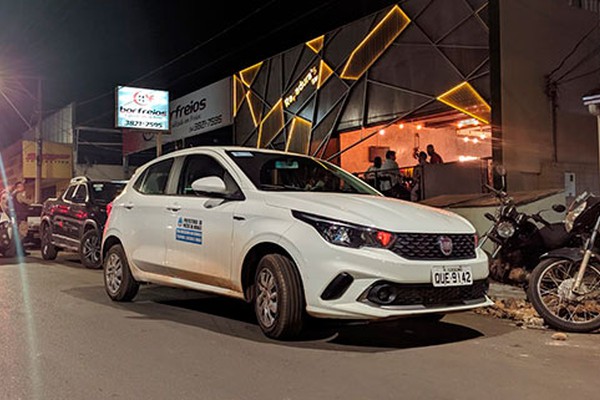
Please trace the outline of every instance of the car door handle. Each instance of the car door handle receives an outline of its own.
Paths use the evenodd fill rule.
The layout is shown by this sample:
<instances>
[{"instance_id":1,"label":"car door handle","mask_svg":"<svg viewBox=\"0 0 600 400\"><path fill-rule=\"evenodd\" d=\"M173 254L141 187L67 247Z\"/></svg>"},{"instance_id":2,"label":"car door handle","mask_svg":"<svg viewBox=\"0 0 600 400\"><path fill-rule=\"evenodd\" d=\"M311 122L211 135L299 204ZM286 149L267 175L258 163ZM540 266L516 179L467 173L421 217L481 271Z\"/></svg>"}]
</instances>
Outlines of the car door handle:
<instances>
[{"instance_id":1,"label":"car door handle","mask_svg":"<svg viewBox=\"0 0 600 400\"><path fill-rule=\"evenodd\" d=\"M181 210L182 207L178 205L170 205L172 206L167 206L166 209L173 212L177 212Z\"/></svg>"},{"instance_id":2,"label":"car door handle","mask_svg":"<svg viewBox=\"0 0 600 400\"><path fill-rule=\"evenodd\" d=\"M134 208L134 204L130 202L126 203L125 204L124 202L123 207L129 210L133 209Z\"/></svg>"},{"instance_id":3,"label":"car door handle","mask_svg":"<svg viewBox=\"0 0 600 400\"><path fill-rule=\"evenodd\" d=\"M234 215L233 218L235 220L240 221L244 221L246 218L242 216L238 215Z\"/></svg>"}]
</instances>

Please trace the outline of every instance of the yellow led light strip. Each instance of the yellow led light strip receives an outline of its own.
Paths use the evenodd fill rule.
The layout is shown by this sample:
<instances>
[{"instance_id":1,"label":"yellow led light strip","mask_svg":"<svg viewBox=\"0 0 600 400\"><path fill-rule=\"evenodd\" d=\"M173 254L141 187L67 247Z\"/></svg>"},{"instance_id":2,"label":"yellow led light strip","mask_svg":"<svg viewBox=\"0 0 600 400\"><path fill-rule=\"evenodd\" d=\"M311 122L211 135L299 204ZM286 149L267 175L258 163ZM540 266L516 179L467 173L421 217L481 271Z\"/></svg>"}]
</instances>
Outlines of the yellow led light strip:
<instances>
[{"instance_id":1,"label":"yellow led light strip","mask_svg":"<svg viewBox=\"0 0 600 400\"><path fill-rule=\"evenodd\" d=\"M243 85L241 81L238 77L234 75L233 77L234 81L233 86L233 93L234 109L233 107L234 113L234 117L236 116L247 94Z\"/></svg>"},{"instance_id":2,"label":"yellow led light strip","mask_svg":"<svg viewBox=\"0 0 600 400\"><path fill-rule=\"evenodd\" d=\"M325 62L321 60L319 67L318 81L317 85L317 89L321 88L322 86L328 79L333 73L333 71Z\"/></svg>"},{"instance_id":3,"label":"yellow led light strip","mask_svg":"<svg viewBox=\"0 0 600 400\"><path fill-rule=\"evenodd\" d=\"M324 42L324 35L310 41L306 43L307 46L312 49L315 53L319 53L322 50Z\"/></svg>"},{"instance_id":4,"label":"yellow led light strip","mask_svg":"<svg viewBox=\"0 0 600 400\"><path fill-rule=\"evenodd\" d=\"M266 123L271 124L273 118L276 118L274 122L276 128L272 130L271 137L263 144L267 144L284 128L283 102L281 98L272 108L263 119L260 124L258 137L257 142L257 148L264 147L262 142L265 126Z\"/></svg>"},{"instance_id":5,"label":"yellow led light strip","mask_svg":"<svg viewBox=\"0 0 600 400\"><path fill-rule=\"evenodd\" d=\"M393 42L396 38L406 27L411 21L399 6L395 5L390 11L355 49L351 54L341 74L342 79L350 79L357 80L374 63Z\"/></svg>"},{"instance_id":6,"label":"yellow led light strip","mask_svg":"<svg viewBox=\"0 0 600 400\"><path fill-rule=\"evenodd\" d=\"M306 133L306 140L302 149L300 149L299 153L306 154L308 151L308 144L310 135L310 131L312 127L312 123L306 119L296 116L293 120L290 129L290 135L287 141L285 151L289 151L293 138L300 134Z\"/></svg>"},{"instance_id":7,"label":"yellow led light strip","mask_svg":"<svg viewBox=\"0 0 600 400\"><path fill-rule=\"evenodd\" d=\"M253 92L249 90L246 94L246 99L250 112L255 127L258 126L259 116L257 113L253 104L254 100L253 101L253 96L256 96L252 93Z\"/></svg>"},{"instance_id":8,"label":"yellow led light strip","mask_svg":"<svg viewBox=\"0 0 600 400\"><path fill-rule=\"evenodd\" d=\"M262 66L263 62L260 62L239 72L240 78L243 83L249 88L256 77L261 66Z\"/></svg>"},{"instance_id":9,"label":"yellow led light strip","mask_svg":"<svg viewBox=\"0 0 600 400\"><path fill-rule=\"evenodd\" d=\"M467 81L460 84L437 97L437 100L486 124L489 124L490 120L491 107ZM469 104L461 104L455 99L458 97L469 98ZM468 107L475 107L482 108L482 111L477 111L469 110Z\"/></svg>"}]
</instances>

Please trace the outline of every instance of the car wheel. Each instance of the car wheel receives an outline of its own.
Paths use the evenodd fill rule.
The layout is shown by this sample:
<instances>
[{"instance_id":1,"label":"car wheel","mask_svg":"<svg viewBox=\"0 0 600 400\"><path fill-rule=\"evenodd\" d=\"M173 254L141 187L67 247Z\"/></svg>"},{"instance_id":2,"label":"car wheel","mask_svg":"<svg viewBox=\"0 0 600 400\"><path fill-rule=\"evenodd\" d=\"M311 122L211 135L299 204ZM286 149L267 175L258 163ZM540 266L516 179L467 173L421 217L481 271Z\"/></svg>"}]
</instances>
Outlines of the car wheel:
<instances>
[{"instance_id":1,"label":"car wheel","mask_svg":"<svg viewBox=\"0 0 600 400\"><path fill-rule=\"evenodd\" d=\"M272 339L285 340L297 338L301 333L303 325L305 303L300 276L294 264L290 258L279 254L270 254L263 257L259 263L255 278L255 286L254 309L260 327L264 334Z\"/></svg>"},{"instance_id":2,"label":"car wheel","mask_svg":"<svg viewBox=\"0 0 600 400\"><path fill-rule=\"evenodd\" d=\"M101 260L101 240L98 231L94 229L91 229L84 233L81 239L79 251L81 261L83 265L87 268L93 269L97 269L102 267Z\"/></svg>"},{"instance_id":3,"label":"car wheel","mask_svg":"<svg viewBox=\"0 0 600 400\"><path fill-rule=\"evenodd\" d=\"M139 284L132 275L123 248L120 244L116 244L109 249L104 260L104 279L105 289L108 295L112 300L122 302L131 301L136 295L139 289Z\"/></svg>"},{"instance_id":4,"label":"car wheel","mask_svg":"<svg viewBox=\"0 0 600 400\"><path fill-rule=\"evenodd\" d=\"M45 222L41 227L41 242L40 247L42 256L44 260L52 260L56 259L58 252L56 248L52 243L51 238L52 240L52 234L50 226Z\"/></svg>"}]
</instances>

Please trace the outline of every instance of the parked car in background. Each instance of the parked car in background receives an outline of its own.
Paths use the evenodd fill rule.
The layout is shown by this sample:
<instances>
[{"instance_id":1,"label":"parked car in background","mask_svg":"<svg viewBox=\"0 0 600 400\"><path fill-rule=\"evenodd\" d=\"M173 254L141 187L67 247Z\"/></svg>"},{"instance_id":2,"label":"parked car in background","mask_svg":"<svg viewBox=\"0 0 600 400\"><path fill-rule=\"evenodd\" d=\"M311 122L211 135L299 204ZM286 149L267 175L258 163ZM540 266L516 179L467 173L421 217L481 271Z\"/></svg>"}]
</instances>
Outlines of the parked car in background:
<instances>
[{"instance_id":1,"label":"parked car in background","mask_svg":"<svg viewBox=\"0 0 600 400\"><path fill-rule=\"evenodd\" d=\"M125 187L126 181L110 180L91 180L85 177L72 178L69 186L60 197L46 200L43 205L40 227L41 241L41 252L44 260L52 260L56 258L59 251L78 252L82 263L86 268L101 268L100 248L102 235L107 216L106 207Z\"/></svg>"},{"instance_id":2,"label":"parked car in background","mask_svg":"<svg viewBox=\"0 0 600 400\"><path fill-rule=\"evenodd\" d=\"M123 191L112 203L103 237L104 282L107 294L113 301L132 301L143 282L201 290L242 299L253 304L258 324L266 336L277 339L291 339L300 336L307 316L371 321L401 317L441 318L446 313L463 311L493 304L487 295L488 257L478 248L475 227L462 217L447 211L384 196L358 178L325 160L286 152L235 147L200 147L168 153L139 168Z\"/></svg>"}]
</instances>

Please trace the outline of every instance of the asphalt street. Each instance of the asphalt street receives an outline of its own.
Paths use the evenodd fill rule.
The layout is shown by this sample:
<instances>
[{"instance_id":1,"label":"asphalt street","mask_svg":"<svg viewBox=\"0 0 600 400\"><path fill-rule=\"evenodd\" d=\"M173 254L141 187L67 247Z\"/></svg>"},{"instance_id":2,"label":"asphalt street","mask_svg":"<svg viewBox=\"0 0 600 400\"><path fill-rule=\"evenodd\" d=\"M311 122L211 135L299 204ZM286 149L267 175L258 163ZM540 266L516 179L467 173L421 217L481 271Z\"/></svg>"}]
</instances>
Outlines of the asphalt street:
<instances>
[{"instance_id":1,"label":"asphalt street","mask_svg":"<svg viewBox=\"0 0 600 400\"><path fill-rule=\"evenodd\" d=\"M144 285L134 302L125 304L111 302L104 292L101 270L85 270L74 255L60 254L56 262L45 262L35 251L21 263L14 259L0 259L0 399L86 399L272 399L276 400L299 399L533 399L598 398L597 382L600 371L600 334L570 334L567 341L553 340L551 330L522 329L505 320L469 312L449 315L440 323L422 323L406 320L367 325L339 326L331 321L313 325L303 340L295 342L275 342L263 336L249 307L239 301L186 290Z\"/></svg>"}]
</instances>

